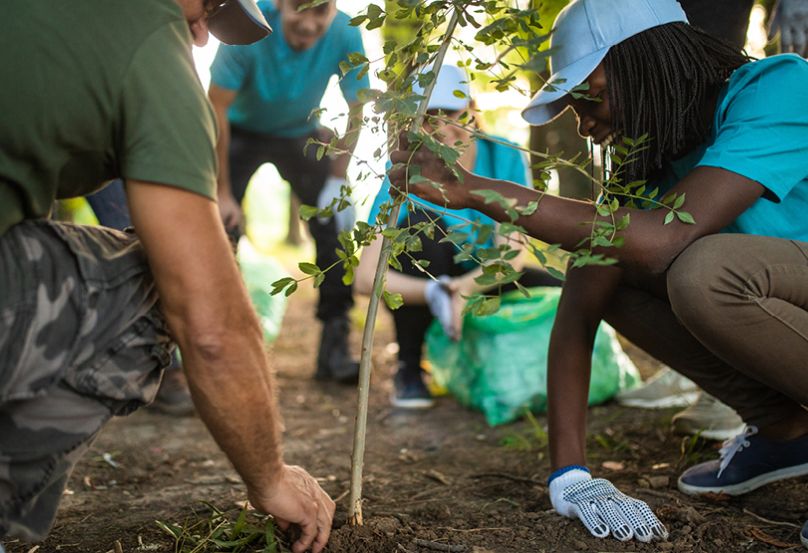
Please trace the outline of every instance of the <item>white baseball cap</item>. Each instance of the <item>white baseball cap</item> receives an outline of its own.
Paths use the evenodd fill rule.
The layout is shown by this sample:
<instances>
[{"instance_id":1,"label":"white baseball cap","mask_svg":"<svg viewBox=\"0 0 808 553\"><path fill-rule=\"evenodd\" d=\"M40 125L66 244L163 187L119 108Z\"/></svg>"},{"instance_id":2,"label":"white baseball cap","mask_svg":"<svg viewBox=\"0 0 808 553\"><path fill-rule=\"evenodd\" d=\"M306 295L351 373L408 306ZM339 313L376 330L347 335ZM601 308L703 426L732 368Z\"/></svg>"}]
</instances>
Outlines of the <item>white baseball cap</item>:
<instances>
[{"instance_id":1,"label":"white baseball cap","mask_svg":"<svg viewBox=\"0 0 808 553\"><path fill-rule=\"evenodd\" d=\"M209 31L221 42L232 45L244 45L253 43L264 38L270 34L272 30L254 0L221 0L208 17L207 23Z\"/></svg>"},{"instance_id":2,"label":"white baseball cap","mask_svg":"<svg viewBox=\"0 0 808 553\"><path fill-rule=\"evenodd\" d=\"M603 60L611 47L648 29L672 22L688 22L685 13L677 0L574 0L561 11L555 21L552 34L550 59L551 75L547 85L536 94L522 113L523 118L532 125L542 125L550 122L566 108L565 96L573 89L585 81Z\"/></svg>"},{"instance_id":3,"label":"white baseball cap","mask_svg":"<svg viewBox=\"0 0 808 553\"><path fill-rule=\"evenodd\" d=\"M468 76L463 69L455 65L443 65L440 70L427 107L428 110L441 109L447 112L465 110L470 104L470 89ZM424 89L416 82L413 86L413 93L424 96ZM431 66L423 70L422 74L433 70ZM459 90L460 94L454 92Z\"/></svg>"}]
</instances>

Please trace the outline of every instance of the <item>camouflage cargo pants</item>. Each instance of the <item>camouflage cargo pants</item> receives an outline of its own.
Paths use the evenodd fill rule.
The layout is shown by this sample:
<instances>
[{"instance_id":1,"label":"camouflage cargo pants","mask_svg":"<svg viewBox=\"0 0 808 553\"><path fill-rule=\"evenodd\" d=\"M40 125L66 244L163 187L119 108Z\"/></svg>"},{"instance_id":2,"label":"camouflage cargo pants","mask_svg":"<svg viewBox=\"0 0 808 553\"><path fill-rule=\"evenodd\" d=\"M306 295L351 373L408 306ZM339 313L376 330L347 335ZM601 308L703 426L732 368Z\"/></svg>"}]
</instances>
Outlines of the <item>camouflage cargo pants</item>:
<instances>
[{"instance_id":1,"label":"camouflage cargo pants","mask_svg":"<svg viewBox=\"0 0 808 553\"><path fill-rule=\"evenodd\" d=\"M133 235L98 227L88 227L48 221L30 221L16 225L0 238L0 537L14 537L29 541L43 540L50 529L68 477L79 457L87 450L103 424L115 415L125 415L154 399L164 367L169 364L172 345L157 306L157 295L141 246Z\"/></svg>"}]
</instances>

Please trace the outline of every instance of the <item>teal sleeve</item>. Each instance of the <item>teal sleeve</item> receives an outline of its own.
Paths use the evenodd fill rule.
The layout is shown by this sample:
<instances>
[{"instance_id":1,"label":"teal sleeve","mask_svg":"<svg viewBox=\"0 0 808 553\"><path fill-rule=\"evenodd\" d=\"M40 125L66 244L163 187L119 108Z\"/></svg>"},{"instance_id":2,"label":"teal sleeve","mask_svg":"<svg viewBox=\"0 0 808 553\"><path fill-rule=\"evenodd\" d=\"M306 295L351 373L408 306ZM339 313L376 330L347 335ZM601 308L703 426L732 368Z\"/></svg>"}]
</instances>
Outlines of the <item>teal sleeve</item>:
<instances>
[{"instance_id":1,"label":"teal sleeve","mask_svg":"<svg viewBox=\"0 0 808 553\"><path fill-rule=\"evenodd\" d=\"M782 58L746 81L742 75L735 87L732 82L718 114L716 138L697 165L723 168L760 183L767 189L766 198L781 202L800 181L808 176L808 95L808 63L797 56L778 56Z\"/></svg>"},{"instance_id":2,"label":"teal sleeve","mask_svg":"<svg viewBox=\"0 0 808 553\"><path fill-rule=\"evenodd\" d=\"M358 91L370 88L370 82L366 71L362 78L357 78L361 70L361 66L349 72L340 80L339 84L345 100L349 103L354 103L358 101ZM358 53L365 55L364 47L360 31L357 27L347 26L343 33L345 47L344 60L348 61L348 55L352 53Z\"/></svg>"},{"instance_id":3,"label":"teal sleeve","mask_svg":"<svg viewBox=\"0 0 808 553\"><path fill-rule=\"evenodd\" d=\"M249 46L237 46L221 44L217 52L210 69L211 73L211 82L220 87L229 90L240 90L246 78L248 72L250 56Z\"/></svg>"}]
</instances>

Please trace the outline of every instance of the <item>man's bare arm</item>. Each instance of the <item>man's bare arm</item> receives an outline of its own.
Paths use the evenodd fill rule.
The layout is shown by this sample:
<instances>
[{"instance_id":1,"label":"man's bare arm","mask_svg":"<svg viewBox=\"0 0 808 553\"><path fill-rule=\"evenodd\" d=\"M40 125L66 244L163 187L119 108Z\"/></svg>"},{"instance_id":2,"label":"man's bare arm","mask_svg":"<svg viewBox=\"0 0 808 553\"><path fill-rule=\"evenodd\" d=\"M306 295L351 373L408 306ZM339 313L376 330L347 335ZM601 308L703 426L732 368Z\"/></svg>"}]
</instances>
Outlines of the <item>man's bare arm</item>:
<instances>
[{"instance_id":1,"label":"man's bare arm","mask_svg":"<svg viewBox=\"0 0 808 553\"><path fill-rule=\"evenodd\" d=\"M182 350L184 367L193 399L200 416L247 485L250 498L257 508L273 514L283 523L300 523L304 535L294 551L301 552L316 541L315 551L320 551L327 541L334 504L305 471L284 465L281 453L280 421L275 398L275 386L265 353L262 332L242 281L214 202L197 194L173 187L128 180L127 195L135 229L142 242L159 292L161 308L172 334Z\"/></svg>"}]
</instances>

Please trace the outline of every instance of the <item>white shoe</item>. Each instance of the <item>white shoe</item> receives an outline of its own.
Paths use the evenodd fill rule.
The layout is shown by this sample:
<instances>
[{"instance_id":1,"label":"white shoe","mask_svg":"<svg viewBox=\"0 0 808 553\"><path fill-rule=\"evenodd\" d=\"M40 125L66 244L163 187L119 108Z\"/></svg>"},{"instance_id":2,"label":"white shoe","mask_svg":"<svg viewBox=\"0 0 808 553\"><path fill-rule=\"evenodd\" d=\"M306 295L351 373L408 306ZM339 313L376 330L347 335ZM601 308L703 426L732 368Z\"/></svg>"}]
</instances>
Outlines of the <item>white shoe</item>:
<instances>
[{"instance_id":1,"label":"white shoe","mask_svg":"<svg viewBox=\"0 0 808 553\"><path fill-rule=\"evenodd\" d=\"M672 419L672 425L674 432L678 434L693 435L698 434L705 438L713 440L728 440L744 431L744 423L740 416L731 408L705 392L701 392L696 402L686 409L674 415Z\"/></svg>"},{"instance_id":2,"label":"white shoe","mask_svg":"<svg viewBox=\"0 0 808 553\"><path fill-rule=\"evenodd\" d=\"M667 367L664 367L653 376L645 382L643 386L622 392L617 395L617 402L623 406L651 409L657 409L688 406L696 401L699 389L694 382Z\"/></svg>"}]
</instances>

